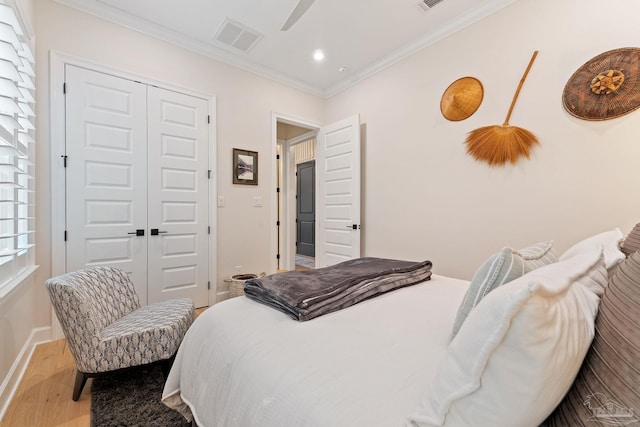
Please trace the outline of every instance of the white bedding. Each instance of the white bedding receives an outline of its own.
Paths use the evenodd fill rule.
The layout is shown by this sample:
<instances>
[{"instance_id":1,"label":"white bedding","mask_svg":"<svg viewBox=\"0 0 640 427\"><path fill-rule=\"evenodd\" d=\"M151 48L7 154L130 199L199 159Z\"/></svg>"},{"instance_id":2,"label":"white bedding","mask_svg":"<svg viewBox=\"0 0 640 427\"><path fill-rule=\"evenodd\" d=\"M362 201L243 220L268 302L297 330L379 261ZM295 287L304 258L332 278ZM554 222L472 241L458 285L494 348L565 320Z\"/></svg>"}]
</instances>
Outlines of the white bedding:
<instances>
[{"instance_id":1,"label":"white bedding","mask_svg":"<svg viewBox=\"0 0 640 427\"><path fill-rule=\"evenodd\" d=\"M207 310L197 318L185 337L165 386L163 402L194 417L200 427L241 427L362 426L401 426L422 400L425 389L448 345L455 315L469 283L465 281L434 275L432 280L385 294L340 311L305 322L297 322L280 312L243 297L227 300Z\"/></svg>"}]
</instances>

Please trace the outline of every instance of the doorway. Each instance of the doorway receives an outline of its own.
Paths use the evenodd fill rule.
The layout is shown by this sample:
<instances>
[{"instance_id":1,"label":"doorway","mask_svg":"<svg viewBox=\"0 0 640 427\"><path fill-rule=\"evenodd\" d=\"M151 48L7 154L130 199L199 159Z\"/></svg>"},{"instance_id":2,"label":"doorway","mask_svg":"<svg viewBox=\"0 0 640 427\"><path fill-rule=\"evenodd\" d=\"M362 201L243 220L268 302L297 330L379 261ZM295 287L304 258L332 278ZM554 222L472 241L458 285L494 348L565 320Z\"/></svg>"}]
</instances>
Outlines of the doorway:
<instances>
[{"instance_id":1,"label":"doorway","mask_svg":"<svg viewBox=\"0 0 640 427\"><path fill-rule=\"evenodd\" d=\"M361 234L360 215L360 143L360 130L359 115L355 115L324 126L307 123L272 112L272 159L273 181L276 187L272 200L273 211L272 252L274 263L273 271L293 270L295 266L296 217L295 182L295 145L313 138L316 164L315 189L315 251L314 268L325 267L352 259L360 257L360 238ZM278 137L277 130L285 125L292 125L309 131L294 138Z\"/></svg>"},{"instance_id":2,"label":"doorway","mask_svg":"<svg viewBox=\"0 0 640 427\"><path fill-rule=\"evenodd\" d=\"M315 267L315 168L308 168L311 164L315 165L316 137L317 129L309 125L286 120L277 120L277 126L277 228L277 257L277 271L284 271L308 269Z\"/></svg>"}]
</instances>

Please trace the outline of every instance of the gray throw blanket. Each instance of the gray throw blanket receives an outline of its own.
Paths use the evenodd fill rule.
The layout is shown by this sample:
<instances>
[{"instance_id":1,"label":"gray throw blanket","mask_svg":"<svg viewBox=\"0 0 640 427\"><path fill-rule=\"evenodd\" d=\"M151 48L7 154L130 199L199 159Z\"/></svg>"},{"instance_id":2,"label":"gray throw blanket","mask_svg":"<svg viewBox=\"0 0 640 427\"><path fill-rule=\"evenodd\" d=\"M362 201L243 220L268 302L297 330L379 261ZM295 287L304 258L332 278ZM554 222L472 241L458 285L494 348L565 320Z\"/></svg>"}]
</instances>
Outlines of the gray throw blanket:
<instances>
[{"instance_id":1,"label":"gray throw blanket","mask_svg":"<svg viewBox=\"0 0 640 427\"><path fill-rule=\"evenodd\" d=\"M245 282L244 292L247 297L283 312L296 320L305 321L347 307L389 291L419 283L430 279L432 263L428 261L418 262L366 257L347 261L328 267L312 270L286 272L249 280Z\"/></svg>"}]
</instances>

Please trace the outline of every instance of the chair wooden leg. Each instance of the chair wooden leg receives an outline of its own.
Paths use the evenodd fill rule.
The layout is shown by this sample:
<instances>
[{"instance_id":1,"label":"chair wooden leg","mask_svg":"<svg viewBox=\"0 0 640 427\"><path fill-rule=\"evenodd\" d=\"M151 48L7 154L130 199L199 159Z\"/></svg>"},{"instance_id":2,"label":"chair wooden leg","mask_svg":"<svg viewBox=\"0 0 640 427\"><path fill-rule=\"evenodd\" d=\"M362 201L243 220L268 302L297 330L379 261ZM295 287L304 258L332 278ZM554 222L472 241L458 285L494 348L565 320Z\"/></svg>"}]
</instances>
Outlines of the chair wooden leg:
<instances>
[{"instance_id":1,"label":"chair wooden leg","mask_svg":"<svg viewBox=\"0 0 640 427\"><path fill-rule=\"evenodd\" d=\"M75 381L72 399L74 400L72 401L77 401L79 398L88 378L85 374L79 371L77 371Z\"/></svg>"},{"instance_id":2,"label":"chair wooden leg","mask_svg":"<svg viewBox=\"0 0 640 427\"><path fill-rule=\"evenodd\" d=\"M163 375L164 378L166 382L166 380L172 367L173 363L175 359L175 355L172 356L172 357L168 359L161 362L161 368Z\"/></svg>"}]
</instances>

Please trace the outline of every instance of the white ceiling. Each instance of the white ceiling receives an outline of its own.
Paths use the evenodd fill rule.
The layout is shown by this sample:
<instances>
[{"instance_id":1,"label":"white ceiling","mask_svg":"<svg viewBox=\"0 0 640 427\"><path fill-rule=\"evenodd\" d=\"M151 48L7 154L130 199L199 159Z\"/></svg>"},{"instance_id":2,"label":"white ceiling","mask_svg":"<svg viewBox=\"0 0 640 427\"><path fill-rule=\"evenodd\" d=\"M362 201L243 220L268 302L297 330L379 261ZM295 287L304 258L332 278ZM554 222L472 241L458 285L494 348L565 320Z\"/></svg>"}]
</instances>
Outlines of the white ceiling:
<instances>
[{"instance_id":1,"label":"white ceiling","mask_svg":"<svg viewBox=\"0 0 640 427\"><path fill-rule=\"evenodd\" d=\"M418 4L420 0L316 0L296 24L287 31L280 30L299 0L55 0L61 3L127 26L238 67L320 96L330 96L366 77L412 54L430 44L512 3L517 0L445 0L425 11ZM260 34L261 38L247 53L215 40L215 36L225 19L230 19ZM313 51L321 48L325 53L325 59L319 63L313 60Z\"/></svg>"}]
</instances>

